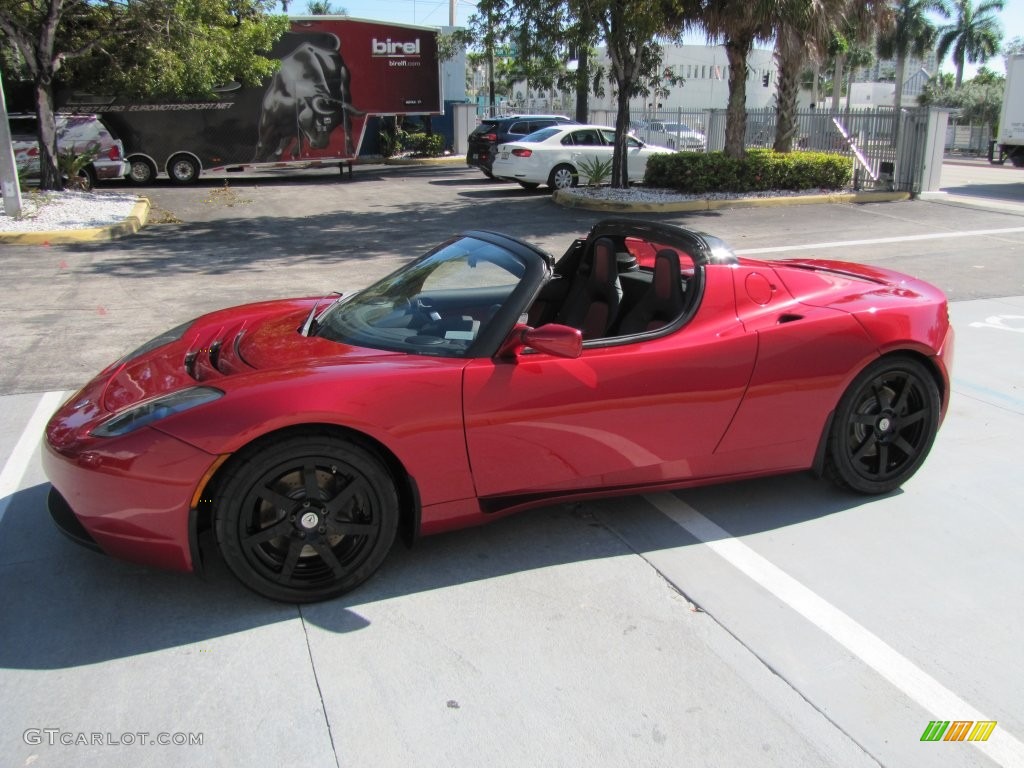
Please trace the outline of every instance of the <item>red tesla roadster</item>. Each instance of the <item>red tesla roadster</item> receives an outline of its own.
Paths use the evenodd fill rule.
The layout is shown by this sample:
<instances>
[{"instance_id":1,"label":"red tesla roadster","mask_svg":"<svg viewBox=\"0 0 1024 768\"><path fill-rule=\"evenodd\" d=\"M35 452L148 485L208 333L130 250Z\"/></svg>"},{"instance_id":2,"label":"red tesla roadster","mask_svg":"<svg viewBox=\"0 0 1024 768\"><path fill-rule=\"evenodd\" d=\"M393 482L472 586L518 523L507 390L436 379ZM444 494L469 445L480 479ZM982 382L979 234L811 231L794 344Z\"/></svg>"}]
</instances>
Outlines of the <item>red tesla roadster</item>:
<instances>
[{"instance_id":1,"label":"red tesla roadster","mask_svg":"<svg viewBox=\"0 0 1024 768\"><path fill-rule=\"evenodd\" d=\"M184 571L198 567L198 534L211 529L225 562L244 584L268 598L297 602L330 599L359 585L380 566L398 535L411 538L465 526L556 500L669 489L811 469L856 492L886 493L910 478L925 460L947 408L953 337L943 293L926 283L892 271L848 263L811 260L758 261L738 258L716 237L665 224L615 219L600 222L557 261L538 247L494 232L472 231L454 237L365 290L333 299L278 300L218 311L168 331L107 368L62 406L47 426L44 465L53 486L48 502L55 521L70 537L118 557Z\"/></svg>"}]
</instances>

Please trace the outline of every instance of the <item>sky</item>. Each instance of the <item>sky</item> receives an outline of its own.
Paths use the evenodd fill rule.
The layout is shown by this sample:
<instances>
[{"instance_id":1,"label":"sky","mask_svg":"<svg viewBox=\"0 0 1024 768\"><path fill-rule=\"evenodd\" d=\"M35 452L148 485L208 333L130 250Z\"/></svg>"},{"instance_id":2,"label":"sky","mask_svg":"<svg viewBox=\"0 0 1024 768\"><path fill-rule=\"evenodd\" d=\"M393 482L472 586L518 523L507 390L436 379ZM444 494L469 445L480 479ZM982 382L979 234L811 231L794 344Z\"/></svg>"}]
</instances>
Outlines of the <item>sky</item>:
<instances>
[{"instance_id":1,"label":"sky","mask_svg":"<svg viewBox=\"0 0 1024 768\"><path fill-rule=\"evenodd\" d=\"M342 7L352 17L428 26L447 26L449 21L450 0L332 0L333 5ZM1004 10L1000 15L1006 42L1017 36L1024 37L1024 0L1004 0ZM463 26L474 12L476 3L470 0L456 0L456 25ZM999 73L1004 71L1003 59L998 55L986 65ZM305 12L305 6L298 0L293 0L288 4L294 14ZM967 64L965 76L971 78L978 67ZM951 62L945 62L942 71L953 73L955 69ZM705 41L702 36L696 36L687 43L700 44Z\"/></svg>"}]
</instances>

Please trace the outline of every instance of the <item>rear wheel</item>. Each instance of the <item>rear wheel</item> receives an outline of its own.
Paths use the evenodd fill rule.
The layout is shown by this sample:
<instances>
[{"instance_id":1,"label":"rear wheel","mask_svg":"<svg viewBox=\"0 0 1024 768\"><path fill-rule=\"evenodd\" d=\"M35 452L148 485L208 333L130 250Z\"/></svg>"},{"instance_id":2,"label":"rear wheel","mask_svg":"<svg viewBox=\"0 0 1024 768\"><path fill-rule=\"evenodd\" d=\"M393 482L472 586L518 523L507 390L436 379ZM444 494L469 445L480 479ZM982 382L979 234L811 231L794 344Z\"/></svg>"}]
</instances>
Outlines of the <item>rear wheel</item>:
<instances>
[{"instance_id":1,"label":"rear wheel","mask_svg":"<svg viewBox=\"0 0 1024 768\"><path fill-rule=\"evenodd\" d=\"M1018 148L1013 154L1009 156L1012 163L1016 167L1024 167L1024 148Z\"/></svg>"},{"instance_id":2,"label":"rear wheel","mask_svg":"<svg viewBox=\"0 0 1024 768\"><path fill-rule=\"evenodd\" d=\"M577 186L578 181L578 175L576 169L572 166L568 164L561 164L552 169L548 181L548 186L556 190L566 189Z\"/></svg>"},{"instance_id":3,"label":"rear wheel","mask_svg":"<svg viewBox=\"0 0 1024 768\"><path fill-rule=\"evenodd\" d=\"M174 183L183 185L192 183L200 176L200 170L198 162L189 155L180 154L174 156L169 160L167 168L169 176Z\"/></svg>"},{"instance_id":4,"label":"rear wheel","mask_svg":"<svg viewBox=\"0 0 1024 768\"><path fill-rule=\"evenodd\" d=\"M928 455L938 429L941 405L938 387L933 377L924 365L911 358L892 356L876 361L855 378L839 402L830 433L825 471L827 476L841 487L867 494L886 493L898 487L915 473Z\"/></svg>"},{"instance_id":5,"label":"rear wheel","mask_svg":"<svg viewBox=\"0 0 1024 768\"><path fill-rule=\"evenodd\" d=\"M156 169L152 162L144 158L129 158L129 171L126 177L133 183L139 185L145 185L151 183L156 177Z\"/></svg>"},{"instance_id":6,"label":"rear wheel","mask_svg":"<svg viewBox=\"0 0 1024 768\"><path fill-rule=\"evenodd\" d=\"M216 539L229 569L249 588L267 598L288 602L312 602L336 597L358 586L379 568L395 540L398 520L398 497L393 477L375 454L359 444L326 434L311 433L266 443L244 456L225 476L214 499Z\"/></svg>"}]
</instances>

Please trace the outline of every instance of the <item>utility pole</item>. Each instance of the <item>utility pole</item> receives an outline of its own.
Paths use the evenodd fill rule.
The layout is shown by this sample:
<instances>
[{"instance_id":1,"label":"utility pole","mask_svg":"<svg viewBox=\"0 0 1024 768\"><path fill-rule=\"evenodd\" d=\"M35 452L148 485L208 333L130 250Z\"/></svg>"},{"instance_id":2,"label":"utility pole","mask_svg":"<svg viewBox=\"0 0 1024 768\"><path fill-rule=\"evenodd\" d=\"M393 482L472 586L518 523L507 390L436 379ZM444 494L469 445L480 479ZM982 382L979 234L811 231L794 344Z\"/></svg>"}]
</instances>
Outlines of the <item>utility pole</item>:
<instances>
[{"instance_id":1,"label":"utility pole","mask_svg":"<svg viewBox=\"0 0 1024 768\"><path fill-rule=\"evenodd\" d=\"M456 27L456 12L457 0L450 0L449 9L449 27Z\"/></svg>"},{"instance_id":2,"label":"utility pole","mask_svg":"<svg viewBox=\"0 0 1024 768\"><path fill-rule=\"evenodd\" d=\"M4 205L5 214L12 218L20 217L22 209L22 202L20 189L14 157L5 98L2 80L2 74L0 74L0 184Z\"/></svg>"}]
</instances>

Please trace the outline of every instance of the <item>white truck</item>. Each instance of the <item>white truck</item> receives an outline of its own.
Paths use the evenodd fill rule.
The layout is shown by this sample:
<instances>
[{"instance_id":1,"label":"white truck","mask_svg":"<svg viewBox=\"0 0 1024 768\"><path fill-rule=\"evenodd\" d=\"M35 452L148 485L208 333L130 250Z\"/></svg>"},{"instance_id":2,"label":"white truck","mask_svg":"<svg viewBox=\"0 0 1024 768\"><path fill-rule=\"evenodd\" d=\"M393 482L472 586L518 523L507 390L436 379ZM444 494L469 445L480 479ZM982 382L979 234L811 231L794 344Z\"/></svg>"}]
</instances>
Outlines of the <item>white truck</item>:
<instances>
[{"instance_id":1,"label":"white truck","mask_svg":"<svg viewBox=\"0 0 1024 768\"><path fill-rule=\"evenodd\" d=\"M999 154L998 161L1002 164L1008 157L1015 167L1024 167L1024 54L1015 54L1008 57L1006 63L1007 67L1005 90L996 143Z\"/></svg>"}]
</instances>

